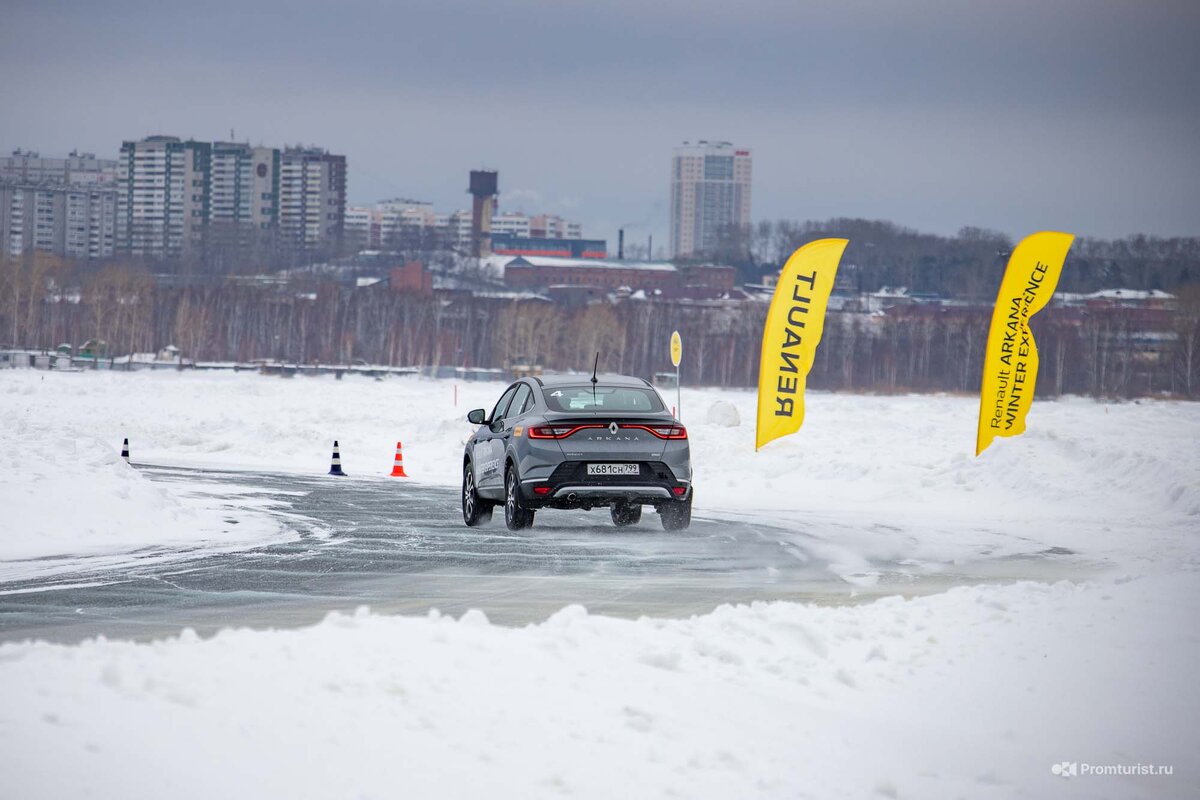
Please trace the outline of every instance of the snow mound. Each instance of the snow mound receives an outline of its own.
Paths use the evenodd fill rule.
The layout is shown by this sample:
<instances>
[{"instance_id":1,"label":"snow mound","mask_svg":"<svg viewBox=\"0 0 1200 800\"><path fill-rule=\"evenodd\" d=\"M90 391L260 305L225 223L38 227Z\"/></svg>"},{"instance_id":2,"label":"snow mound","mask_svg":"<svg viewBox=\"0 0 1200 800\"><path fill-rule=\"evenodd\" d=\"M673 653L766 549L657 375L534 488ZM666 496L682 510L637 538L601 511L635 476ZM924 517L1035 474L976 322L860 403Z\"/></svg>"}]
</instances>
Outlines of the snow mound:
<instances>
[{"instance_id":1,"label":"snow mound","mask_svg":"<svg viewBox=\"0 0 1200 800\"><path fill-rule=\"evenodd\" d=\"M72 647L35 643L0 646L0 773L13 797L480 797L869 797L880 791L899 797L1093 797L1111 787L1117 796L1187 796L1197 759L1193 732L1200 696L1190 690L1200 639L1177 636L1171 611L1200 603L1200 584L1189 574L1079 586L1066 583L958 588L932 597L835 607L772 603L722 607L708 615L682 620L608 618L569 606L542 624L517 629L492 626L480 612L419 618L334 613L313 628L285 631L226 630L205 641L188 630L177 638L143 644L94 640ZM1099 778L1065 782L1050 771L1063 758L1098 763L1153 762L1175 765L1171 782L1137 777L1102 786Z\"/></svg>"},{"instance_id":2,"label":"snow mound","mask_svg":"<svg viewBox=\"0 0 1200 800\"><path fill-rule=\"evenodd\" d=\"M264 515L240 514L235 525L220 508L186 500L169 487L153 483L119 457L120 440L110 444L80 433L73 425L44 419L16 419L0 432L0 507L4 513L6 535L0 537L1 576L9 580L22 574L21 561L68 555L74 556L126 552L149 546L225 547L252 544L288 536L279 525Z\"/></svg>"},{"instance_id":3,"label":"snow mound","mask_svg":"<svg viewBox=\"0 0 1200 800\"><path fill-rule=\"evenodd\" d=\"M741 425L741 418L737 408L733 403L725 400L717 400L710 405L706 414L706 424L726 428L735 428Z\"/></svg>"}]
</instances>

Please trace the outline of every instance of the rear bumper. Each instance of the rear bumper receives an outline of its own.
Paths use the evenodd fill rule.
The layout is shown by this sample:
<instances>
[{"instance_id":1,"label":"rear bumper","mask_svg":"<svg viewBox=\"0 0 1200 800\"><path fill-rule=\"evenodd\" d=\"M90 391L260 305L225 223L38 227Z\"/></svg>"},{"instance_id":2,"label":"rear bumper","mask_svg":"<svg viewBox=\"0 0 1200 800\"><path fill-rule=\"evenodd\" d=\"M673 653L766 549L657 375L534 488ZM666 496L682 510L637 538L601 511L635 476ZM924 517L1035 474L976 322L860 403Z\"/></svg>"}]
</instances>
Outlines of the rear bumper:
<instances>
[{"instance_id":1,"label":"rear bumper","mask_svg":"<svg viewBox=\"0 0 1200 800\"><path fill-rule=\"evenodd\" d=\"M675 495L668 488L661 486L625 486L563 485L552 491L550 497L556 500L576 500L580 499L598 501L627 501L652 502L672 499Z\"/></svg>"},{"instance_id":2,"label":"rear bumper","mask_svg":"<svg viewBox=\"0 0 1200 800\"><path fill-rule=\"evenodd\" d=\"M524 491L526 505L531 508L586 509L619 505L652 505L657 507L687 500L691 492L691 486L676 487L623 485L602 486L566 484L553 489L546 495L537 495L527 486ZM683 493L675 494L675 488L681 489Z\"/></svg>"},{"instance_id":3,"label":"rear bumper","mask_svg":"<svg viewBox=\"0 0 1200 800\"><path fill-rule=\"evenodd\" d=\"M522 495L528 507L573 508L588 508L621 504L658 506L687 500L691 493L690 481L679 481L669 466L662 462L641 462L638 476L590 476L586 474L586 464L581 462L566 462L555 469L548 479L527 479L522 482Z\"/></svg>"}]
</instances>

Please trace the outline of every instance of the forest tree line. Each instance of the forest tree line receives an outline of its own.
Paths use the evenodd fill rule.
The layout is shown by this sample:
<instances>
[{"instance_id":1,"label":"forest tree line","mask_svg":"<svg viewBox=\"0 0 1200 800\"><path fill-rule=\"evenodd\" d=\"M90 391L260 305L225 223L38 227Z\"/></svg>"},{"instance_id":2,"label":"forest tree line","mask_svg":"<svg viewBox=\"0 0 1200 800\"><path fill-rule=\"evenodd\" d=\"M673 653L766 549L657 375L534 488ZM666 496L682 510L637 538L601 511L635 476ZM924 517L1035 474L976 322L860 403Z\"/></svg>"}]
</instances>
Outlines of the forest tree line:
<instances>
[{"instance_id":1,"label":"forest tree line","mask_svg":"<svg viewBox=\"0 0 1200 800\"><path fill-rule=\"evenodd\" d=\"M839 290L855 293L874 292L885 286L902 286L916 292L973 300L993 300L1015 241L1003 233L967 226L951 237L920 232L885 221L845 218L821 221L763 221L751 226L734 226L723 230L712 252L699 255L693 261L709 261L736 266L744 282L755 282L765 275L777 272L790 253L807 242L826 237L849 238L839 274ZM1087 293L1107 288L1168 291L1200 281L1200 238L1135 236L1112 240L1081 237L1072 243L1057 291Z\"/></svg>"},{"instance_id":2,"label":"forest tree line","mask_svg":"<svg viewBox=\"0 0 1200 800\"><path fill-rule=\"evenodd\" d=\"M401 366L456 366L509 369L515 363L541 364L547 370L588 370L597 351L604 370L646 376L671 371L667 346L672 330L680 330L685 347L684 385L753 386L756 382L766 302L604 302L572 310L543 301L476 297L468 293L426 295L390 291L385 283L359 289L332 282L294 282L283 286L227 282L194 286L167 286L134 269L112 265L83 274L72 274L70 265L47 256L0 261L0 344L33 350L103 339L110 355L155 351L171 343L192 361L278 360L306 364L368 363ZM1178 310L1048 308L1032 320L1041 355L1038 393L1124 397L1163 393L1192 398L1200 397L1200 290L1180 287ZM882 392L921 391L977 392L991 302L967 306L907 306L882 314L830 312L809 385L820 389Z\"/></svg>"},{"instance_id":3,"label":"forest tree line","mask_svg":"<svg viewBox=\"0 0 1200 800\"><path fill-rule=\"evenodd\" d=\"M953 237L927 233L882 220L836 218L825 220L765 220L748 226L730 226L719 232L713 248L675 263L716 263L735 266L743 283L756 283L779 270L793 250L820 237L842 237L850 240L842 261L838 291L853 293L874 292L885 286L904 286L915 292L975 300L992 300L1015 241L1008 234L977 227L963 227ZM1106 288L1173 291L1177 287L1200 282L1200 237L1154 237L1140 234L1112 240L1080 237L1071 246L1058 291L1087 293ZM350 234L342 241L314 251L284 247L270 231L226 230L216 225L199 253L185 259L134 262L128 259L120 262L152 273L194 276L258 275L319 262L335 262L367 245ZM449 229L400 224L382 243L382 249L395 253L398 261L416 260L448 269L462 269L468 254L458 251ZM624 252L631 258L650 259L649 246L629 241ZM79 271L97 271L108 264L76 264Z\"/></svg>"}]
</instances>

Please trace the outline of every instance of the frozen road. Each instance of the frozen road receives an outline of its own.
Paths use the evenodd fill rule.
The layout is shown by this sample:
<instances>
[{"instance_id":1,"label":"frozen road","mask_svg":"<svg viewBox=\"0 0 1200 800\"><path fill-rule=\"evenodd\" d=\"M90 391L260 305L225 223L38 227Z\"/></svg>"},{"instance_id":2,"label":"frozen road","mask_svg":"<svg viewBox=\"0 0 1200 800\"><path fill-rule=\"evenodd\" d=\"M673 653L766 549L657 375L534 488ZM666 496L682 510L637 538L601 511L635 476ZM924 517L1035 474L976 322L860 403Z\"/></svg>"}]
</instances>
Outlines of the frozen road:
<instances>
[{"instance_id":1,"label":"frozen road","mask_svg":"<svg viewBox=\"0 0 1200 800\"><path fill-rule=\"evenodd\" d=\"M697 514L688 532L665 533L649 508L638 526L617 530L606 512L541 512L532 530L507 532L499 513L484 527L469 530L462 524L457 490L390 479L334 478L142 467L151 478L281 515L301 534L298 540L232 553L210 554L146 551L121 560L83 559L46 577L0 584L0 641L34 638L71 642L95 635L142 639L174 633L186 625L204 634L228 626L294 626L315 623L331 610L348 610L364 603L381 612L419 614L433 608L456 615L470 608L482 608L495 623L518 624L540 620L569 603L581 603L594 612L619 616L680 616L707 612L724 603L782 599L849 603L883 593L925 593L963 582L1053 577L1084 568L1062 552L982 562L959 570L918 575L900 565L874 564L881 577L874 587L855 586L834 574L796 525L728 515Z\"/></svg>"}]
</instances>

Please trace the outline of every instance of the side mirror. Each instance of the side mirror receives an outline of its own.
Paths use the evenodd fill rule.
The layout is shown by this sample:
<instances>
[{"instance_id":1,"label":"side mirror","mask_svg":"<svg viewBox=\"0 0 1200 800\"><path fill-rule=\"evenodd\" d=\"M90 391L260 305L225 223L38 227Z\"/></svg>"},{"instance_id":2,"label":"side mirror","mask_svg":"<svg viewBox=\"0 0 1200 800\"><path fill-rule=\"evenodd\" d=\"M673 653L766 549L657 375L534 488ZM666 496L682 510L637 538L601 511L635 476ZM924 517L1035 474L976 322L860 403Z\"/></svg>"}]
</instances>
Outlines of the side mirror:
<instances>
[{"instance_id":1,"label":"side mirror","mask_svg":"<svg viewBox=\"0 0 1200 800\"><path fill-rule=\"evenodd\" d=\"M478 425L484 424L486 416L486 412L485 409L474 409L469 412L467 418L470 423Z\"/></svg>"}]
</instances>

